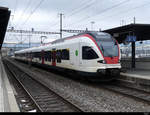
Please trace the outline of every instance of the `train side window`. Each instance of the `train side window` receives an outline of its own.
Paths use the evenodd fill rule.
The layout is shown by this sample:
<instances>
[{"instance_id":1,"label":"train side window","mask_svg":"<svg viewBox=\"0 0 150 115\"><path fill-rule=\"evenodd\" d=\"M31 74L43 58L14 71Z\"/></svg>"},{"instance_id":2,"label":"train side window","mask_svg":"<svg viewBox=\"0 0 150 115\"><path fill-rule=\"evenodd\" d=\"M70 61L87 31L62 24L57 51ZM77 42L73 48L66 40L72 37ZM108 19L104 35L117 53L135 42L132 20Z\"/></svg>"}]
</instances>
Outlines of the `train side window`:
<instances>
[{"instance_id":1,"label":"train side window","mask_svg":"<svg viewBox=\"0 0 150 115\"><path fill-rule=\"evenodd\" d=\"M44 52L44 60L47 61L48 61L48 52Z\"/></svg>"},{"instance_id":2,"label":"train side window","mask_svg":"<svg viewBox=\"0 0 150 115\"><path fill-rule=\"evenodd\" d=\"M40 62L41 60L41 56L42 58L41 52L36 52L36 58L39 58Z\"/></svg>"},{"instance_id":3,"label":"train side window","mask_svg":"<svg viewBox=\"0 0 150 115\"><path fill-rule=\"evenodd\" d=\"M56 56L57 58L57 63L61 63L61 50L57 50Z\"/></svg>"},{"instance_id":4,"label":"train side window","mask_svg":"<svg viewBox=\"0 0 150 115\"><path fill-rule=\"evenodd\" d=\"M48 56L48 61L51 62L52 56L51 52L51 51L47 53L49 53Z\"/></svg>"},{"instance_id":5,"label":"train side window","mask_svg":"<svg viewBox=\"0 0 150 115\"><path fill-rule=\"evenodd\" d=\"M26 52L25 55L26 59L28 55L27 54Z\"/></svg>"},{"instance_id":6,"label":"train side window","mask_svg":"<svg viewBox=\"0 0 150 115\"><path fill-rule=\"evenodd\" d=\"M63 48L62 53L61 59L64 60L69 60L70 59L69 50L68 49L64 49Z\"/></svg>"},{"instance_id":7,"label":"train side window","mask_svg":"<svg viewBox=\"0 0 150 115\"><path fill-rule=\"evenodd\" d=\"M34 52L34 58L38 58L38 52Z\"/></svg>"},{"instance_id":8,"label":"train side window","mask_svg":"<svg viewBox=\"0 0 150 115\"><path fill-rule=\"evenodd\" d=\"M90 47L86 46L83 46L82 49L82 59L85 60L90 60L99 58L99 57L95 51Z\"/></svg>"},{"instance_id":9,"label":"train side window","mask_svg":"<svg viewBox=\"0 0 150 115\"><path fill-rule=\"evenodd\" d=\"M44 55L45 61L47 61L51 62L51 52L47 51L47 53L46 51Z\"/></svg>"},{"instance_id":10,"label":"train side window","mask_svg":"<svg viewBox=\"0 0 150 115\"><path fill-rule=\"evenodd\" d=\"M30 58L33 59L33 52L30 53Z\"/></svg>"}]
</instances>

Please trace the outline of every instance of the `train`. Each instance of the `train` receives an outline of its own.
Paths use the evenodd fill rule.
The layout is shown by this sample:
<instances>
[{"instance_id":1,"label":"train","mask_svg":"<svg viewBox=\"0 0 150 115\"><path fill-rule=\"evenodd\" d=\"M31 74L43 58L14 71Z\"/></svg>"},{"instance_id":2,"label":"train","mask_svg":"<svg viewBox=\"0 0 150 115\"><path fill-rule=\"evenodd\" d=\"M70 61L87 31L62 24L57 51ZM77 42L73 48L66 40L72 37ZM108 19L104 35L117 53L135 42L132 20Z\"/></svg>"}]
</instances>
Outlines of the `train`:
<instances>
[{"instance_id":1,"label":"train","mask_svg":"<svg viewBox=\"0 0 150 115\"><path fill-rule=\"evenodd\" d=\"M47 45L43 46L25 49L20 51L16 51L14 57L15 59L25 61L42 65L48 66L54 69L65 71L72 73L79 74L85 77L92 79L106 80L110 80L114 79L120 75L121 65L121 61L120 63L121 57L119 44L116 39L109 34L104 32L84 32L86 33L81 33L77 35L56 40Z\"/></svg>"}]
</instances>

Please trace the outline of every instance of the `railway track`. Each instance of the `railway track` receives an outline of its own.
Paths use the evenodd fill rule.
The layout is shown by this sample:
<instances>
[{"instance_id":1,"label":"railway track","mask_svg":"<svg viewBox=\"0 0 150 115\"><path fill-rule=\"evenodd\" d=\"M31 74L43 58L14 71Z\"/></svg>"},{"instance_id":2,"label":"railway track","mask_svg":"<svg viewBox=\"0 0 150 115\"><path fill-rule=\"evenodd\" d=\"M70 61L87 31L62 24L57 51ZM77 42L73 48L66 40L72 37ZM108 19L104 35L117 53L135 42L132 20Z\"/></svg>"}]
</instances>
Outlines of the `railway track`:
<instances>
[{"instance_id":1,"label":"railway track","mask_svg":"<svg viewBox=\"0 0 150 115\"><path fill-rule=\"evenodd\" d=\"M129 85L130 86L125 86L117 82L111 83L106 83L108 84L102 83L93 83L92 81L92 83L81 81L79 79L79 82L87 84L89 86L97 88L103 88L110 91L121 94L121 95L125 95L126 96L134 99L138 101L142 101L142 102L150 104L150 92L142 90L142 89L133 88L133 87ZM36 69L35 71L37 71Z\"/></svg>"},{"instance_id":2,"label":"railway track","mask_svg":"<svg viewBox=\"0 0 150 115\"><path fill-rule=\"evenodd\" d=\"M150 104L150 92L145 91L140 89L133 88L129 86L125 86L120 84L112 83L108 84L110 85L106 84L108 85L104 84L100 85L101 88L104 88L110 91L114 91L113 92L121 94L132 98L136 100L141 101L145 103Z\"/></svg>"},{"instance_id":3,"label":"railway track","mask_svg":"<svg viewBox=\"0 0 150 115\"><path fill-rule=\"evenodd\" d=\"M12 65L9 61L5 60L4 63L7 67L10 73L14 76L17 81L28 95L29 98L30 96L30 99L28 99L28 103L30 101L31 103L29 105L32 105L32 111L33 109L34 108L36 108L36 111L45 112L83 112L82 110L73 104L63 98L59 95L48 88L31 77L31 76L24 72L19 68L14 65ZM24 110L26 109L24 106ZM27 106L28 108L29 108L29 106ZM21 88L20 91L22 90ZM27 110L28 111L29 109L27 109ZM34 104L34 107L33 106ZM30 107L31 108L31 106Z\"/></svg>"},{"instance_id":4,"label":"railway track","mask_svg":"<svg viewBox=\"0 0 150 115\"><path fill-rule=\"evenodd\" d=\"M12 74L12 73L9 69L7 65L5 63L5 69L9 80L12 85L13 85L16 99L18 105L21 112L39 112L39 110L34 103L27 93L25 92L23 87L18 83L17 79L15 79L15 78Z\"/></svg>"}]
</instances>

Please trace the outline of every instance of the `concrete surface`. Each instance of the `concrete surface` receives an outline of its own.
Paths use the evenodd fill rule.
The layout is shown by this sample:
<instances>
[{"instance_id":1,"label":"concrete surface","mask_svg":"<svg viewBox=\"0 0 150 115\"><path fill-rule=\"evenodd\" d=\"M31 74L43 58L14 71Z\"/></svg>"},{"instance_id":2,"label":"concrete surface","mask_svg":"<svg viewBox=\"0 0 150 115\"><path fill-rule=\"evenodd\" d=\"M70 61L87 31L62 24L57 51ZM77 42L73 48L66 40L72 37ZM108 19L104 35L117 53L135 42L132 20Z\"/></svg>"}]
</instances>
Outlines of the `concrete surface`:
<instances>
[{"instance_id":1,"label":"concrete surface","mask_svg":"<svg viewBox=\"0 0 150 115\"><path fill-rule=\"evenodd\" d=\"M150 71L142 70L136 70L130 71L132 70L127 70L127 72L125 73L121 73L122 76L124 76L136 78L143 79L150 80Z\"/></svg>"},{"instance_id":2,"label":"concrete surface","mask_svg":"<svg viewBox=\"0 0 150 115\"><path fill-rule=\"evenodd\" d=\"M0 58L0 112L20 112L19 107L18 109L18 105L15 98L14 93L7 77L7 75L4 68L3 64L1 60L1 56Z\"/></svg>"},{"instance_id":3,"label":"concrete surface","mask_svg":"<svg viewBox=\"0 0 150 115\"><path fill-rule=\"evenodd\" d=\"M148 71L149 70L150 72L150 58L139 58L141 59L136 59L136 69ZM121 64L123 68L131 70L129 69L132 69L131 64L132 63L131 59L122 59Z\"/></svg>"},{"instance_id":4,"label":"concrete surface","mask_svg":"<svg viewBox=\"0 0 150 115\"><path fill-rule=\"evenodd\" d=\"M4 101L3 92L3 88L2 75L2 70L1 72L2 69L0 65L0 112L4 112Z\"/></svg>"}]
</instances>

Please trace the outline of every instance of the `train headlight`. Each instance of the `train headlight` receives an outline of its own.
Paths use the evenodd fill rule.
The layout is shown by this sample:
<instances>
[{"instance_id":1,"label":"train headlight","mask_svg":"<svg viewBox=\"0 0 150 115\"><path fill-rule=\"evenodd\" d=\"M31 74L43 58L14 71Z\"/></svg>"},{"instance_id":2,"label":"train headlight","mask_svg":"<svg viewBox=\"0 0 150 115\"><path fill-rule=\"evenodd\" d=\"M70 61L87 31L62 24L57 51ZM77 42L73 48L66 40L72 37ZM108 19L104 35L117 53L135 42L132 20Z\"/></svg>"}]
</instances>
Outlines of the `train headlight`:
<instances>
[{"instance_id":1,"label":"train headlight","mask_svg":"<svg viewBox=\"0 0 150 115\"><path fill-rule=\"evenodd\" d=\"M101 63L106 64L106 61L104 60L99 60L98 63Z\"/></svg>"},{"instance_id":2,"label":"train headlight","mask_svg":"<svg viewBox=\"0 0 150 115\"><path fill-rule=\"evenodd\" d=\"M121 60L119 60L118 63L121 63Z\"/></svg>"},{"instance_id":3,"label":"train headlight","mask_svg":"<svg viewBox=\"0 0 150 115\"><path fill-rule=\"evenodd\" d=\"M103 60L103 64L106 64L106 62L107 61Z\"/></svg>"}]
</instances>

